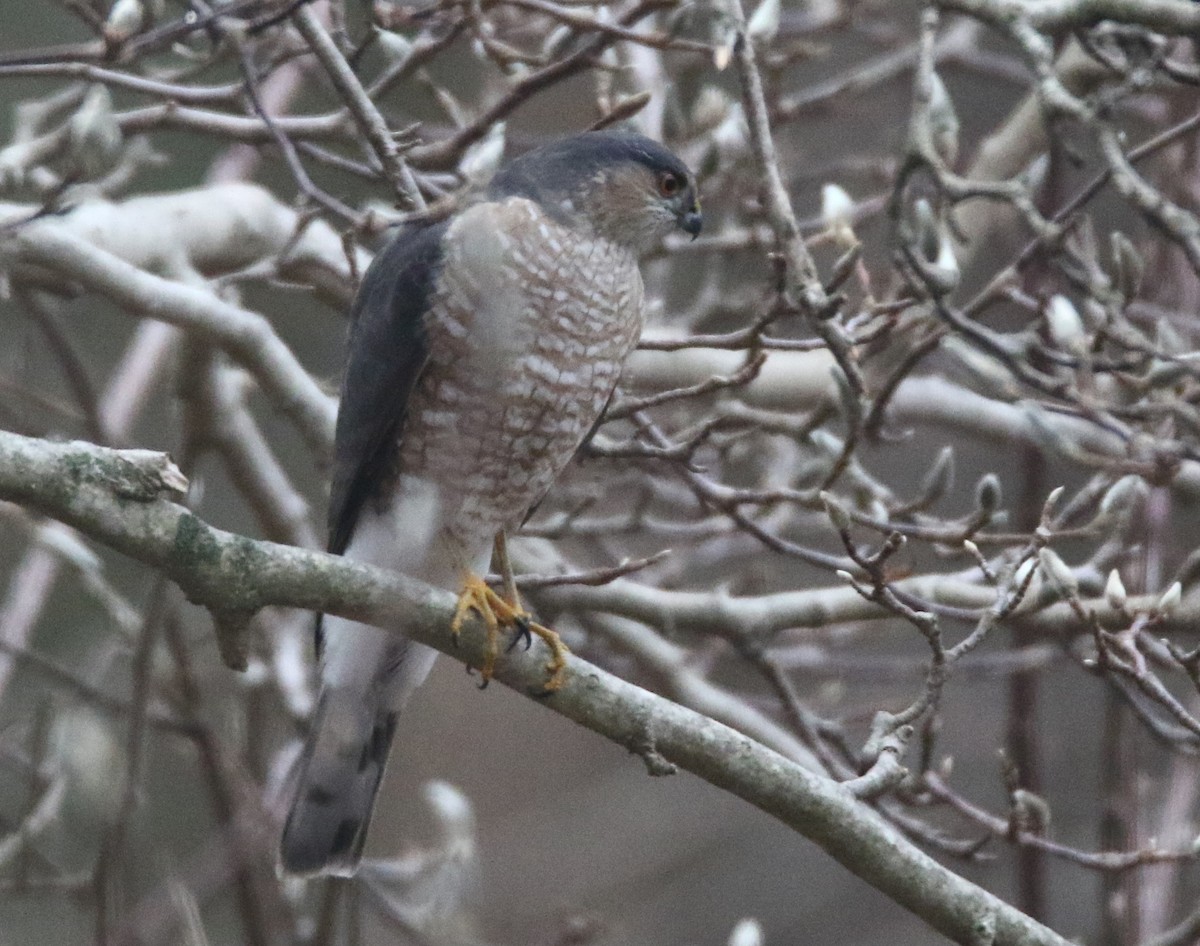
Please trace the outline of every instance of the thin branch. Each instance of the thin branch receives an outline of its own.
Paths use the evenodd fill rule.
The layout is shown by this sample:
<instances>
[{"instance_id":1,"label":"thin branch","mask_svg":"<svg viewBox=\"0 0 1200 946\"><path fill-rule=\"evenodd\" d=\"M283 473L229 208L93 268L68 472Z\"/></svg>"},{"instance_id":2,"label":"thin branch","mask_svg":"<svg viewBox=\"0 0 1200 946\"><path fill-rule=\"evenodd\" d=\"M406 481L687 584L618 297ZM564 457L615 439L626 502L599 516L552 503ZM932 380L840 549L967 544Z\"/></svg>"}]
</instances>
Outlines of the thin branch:
<instances>
[{"instance_id":1,"label":"thin branch","mask_svg":"<svg viewBox=\"0 0 1200 946\"><path fill-rule=\"evenodd\" d=\"M407 165L386 122L372 101L336 45L310 7L304 5L293 14L293 21L325 69L334 85L345 102L360 130L375 152L405 209L419 212L426 210L426 205L411 171Z\"/></svg>"},{"instance_id":2,"label":"thin branch","mask_svg":"<svg viewBox=\"0 0 1200 946\"><path fill-rule=\"evenodd\" d=\"M403 622L413 638L462 660L481 662L488 637L480 622L469 622L456 645L447 632L455 605L454 596L402 577L330 556L243 538L214 528L163 497L179 487L164 456L145 452L117 452L79 443L55 444L0 432L0 497L26 504L55 517L161 571L179 583L192 600L219 611L253 611L270 604L316 609L385 627ZM981 928L991 929L994 946L1066 946L1067 941L925 855L842 787L791 762L729 728L641 689L571 656L564 688L541 700L545 706L624 746L644 749L648 743L658 755L755 805L815 842L851 870L956 942L977 945ZM496 672L499 681L521 692L541 692L546 654L540 645L527 654L509 655Z\"/></svg>"},{"instance_id":3,"label":"thin branch","mask_svg":"<svg viewBox=\"0 0 1200 946\"><path fill-rule=\"evenodd\" d=\"M332 440L335 409L333 400L323 392L263 317L224 302L205 290L152 275L54 226L30 225L12 238L21 260L46 267L66 279L75 280L133 312L187 328L215 342L251 371L275 400L279 409L292 418L311 447L323 456Z\"/></svg>"}]
</instances>

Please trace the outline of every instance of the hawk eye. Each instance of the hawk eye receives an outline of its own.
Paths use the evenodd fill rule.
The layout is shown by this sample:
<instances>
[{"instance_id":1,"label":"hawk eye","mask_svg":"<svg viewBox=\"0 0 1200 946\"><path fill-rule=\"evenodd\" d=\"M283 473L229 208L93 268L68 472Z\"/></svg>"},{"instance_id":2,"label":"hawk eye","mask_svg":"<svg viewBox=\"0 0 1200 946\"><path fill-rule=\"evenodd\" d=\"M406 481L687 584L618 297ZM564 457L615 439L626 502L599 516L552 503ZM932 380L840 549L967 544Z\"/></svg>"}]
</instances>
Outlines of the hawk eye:
<instances>
[{"instance_id":1,"label":"hawk eye","mask_svg":"<svg viewBox=\"0 0 1200 946\"><path fill-rule=\"evenodd\" d=\"M666 172L660 176L658 183L658 189L661 196L665 198L670 198L675 196L683 189L684 183L679 176L671 172Z\"/></svg>"}]
</instances>

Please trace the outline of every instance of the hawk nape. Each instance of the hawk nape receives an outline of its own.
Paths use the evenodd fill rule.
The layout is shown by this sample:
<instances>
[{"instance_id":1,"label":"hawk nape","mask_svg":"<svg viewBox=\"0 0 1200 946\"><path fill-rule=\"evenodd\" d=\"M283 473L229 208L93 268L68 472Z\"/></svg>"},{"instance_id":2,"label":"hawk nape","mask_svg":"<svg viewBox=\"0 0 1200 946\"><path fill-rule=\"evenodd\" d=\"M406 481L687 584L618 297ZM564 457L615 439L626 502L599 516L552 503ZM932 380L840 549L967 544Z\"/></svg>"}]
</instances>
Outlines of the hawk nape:
<instances>
[{"instance_id":1,"label":"hawk nape","mask_svg":"<svg viewBox=\"0 0 1200 946\"><path fill-rule=\"evenodd\" d=\"M693 175L675 155L647 138L630 133L590 132L554 141L511 162L494 177L485 195L449 220L403 229L370 265L354 305L348 360L338 417L329 522L329 551L395 570L462 595L459 613L477 609L495 627L518 619L518 604L501 600L482 583L497 533L515 527L547 491L598 418L643 327L643 288L637 259L677 228L696 236L701 225ZM280 849L284 867L294 872L352 872L358 862L399 712L430 669L436 652L394 633L329 616L323 623L320 696ZM561 650L555 649L547 689L561 683ZM530 625L560 648L552 632Z\"/></svg>"}]
</instances>

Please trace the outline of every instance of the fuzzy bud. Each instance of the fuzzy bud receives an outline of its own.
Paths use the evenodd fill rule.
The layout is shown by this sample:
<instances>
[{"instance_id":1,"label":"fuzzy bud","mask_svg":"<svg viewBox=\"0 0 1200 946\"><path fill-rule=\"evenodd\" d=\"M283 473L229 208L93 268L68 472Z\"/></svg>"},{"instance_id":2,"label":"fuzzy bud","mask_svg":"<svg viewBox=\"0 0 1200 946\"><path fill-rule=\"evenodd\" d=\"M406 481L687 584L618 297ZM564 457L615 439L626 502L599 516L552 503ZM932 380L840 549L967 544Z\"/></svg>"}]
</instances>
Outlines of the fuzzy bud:
<instances>
[{"instance_id":1,"label":"fuzzy bud","mask_svg":"<svg viewBox=\"0 0 1200 946\"><path fill-rule=\"evenodd\" d=\"M840 243L848 245L858 241L853 229L853 218L855 203L848 193L838 184L828 183L821 188L821 218L826 230Z\"/></svg>"},{"instance_id":2,"label":"fuzzy bud","mask_svg":"<svg viewBox=\"0 0 1200 946\"><path fill-rule=\"evenodd\" d=\"M399 68L409 59L413 50L413 45L412 41L400 34L388 30L378 29L376 33L376 39L379 49L386 60L388 68L394 69Z\"/></svg>"},{"instance_id":3,"label":"fuzzy bud","mask_svg":"<svg viewBox=\"0 0 1200 946\"><path fill-rule=\"evenodd\" d=\"M116 0L112 6L104 26L105 37L111 42L119 43L129 38L141 30L147 19L147 12L141 0Z\"/></svg>"},{"instance_id":4,"label":"fuzzy bud","mask_svg":"<svg viewBox=\"0 0 1200 946\"><path fill-rule=\"evenodd\" d=\"M1107 602L1114 610L1123 610L1127 602L1127 593L1125 587L1118 571L1114 568L1109 574L1104 591L1104 595Z\"/></svg>"},{"instance_id":5,"label":"fuzzy bud","mask_svg":"<svg viewBox=\"0 0 1200 946\"><path fill-rule=\"evenodd\" d=\"M809 433L809 441L817 451L827 457L832 458L840 455L844 445L842 440L824 428L820 428Z\"/></svg>"},{"instance_id":6,"label":"fuzzy bud","mask_svg":"<svg viewBox=\"0 0 1200 946\"><path fill-rule=\"evenodd\" d=\"M1144 260L1128 237L1119 231L1113 231L1110 240L1114 272L1113 276L1115 285L1124 300L1129 301L1136 297L1141 286L1145 268Z\"/></svg>"},{"instance_id":7,"label":"fuzzy bud","mask_svg":"<svg viewBox=\"0 0 1200 946\"><path fill-rule=\"evenodd\" d=\"M1168 353L1177 354L1191 351L1191 344L1187 341L1177 332L1168 319L1157 319L1155 323L1155 346L1160 350Z\"/></svg>"},{"instance_id":8,"label":"fuzzy bud","mask_svg":"<svg viewBox=\"0 0 1200 946\"><path fill-rule=\"evenodd\" d=\"M746 37L757 46L769 44L775 37L779 30L781 15L781 0L762 0L747 23L746 30Z\"/></svg>"},{"instance_id":9,"label":"fuzzy bud","mask_svg":"<svg viewBox=\"0 0 1200 946\"><path fill-rule=\"evenodd\" d=\"M1144 481L1138 475L1130 474L1118 480L1105 494L1099 505L1099 512L1106 517L1125 513L1127 509L1141 497L1145 490Z\"/></svg>"},{"instance_id":10,"label":"fuzzy bud","mask_svg":"<svg viewBox=\"0 0 1200 946\"><path fill-rule=\"evenodd\" d=\"M1055 294L1048 302L1045 315L1050 338L1060 350L1077 353L1082 351L1086 345L1085 327L1077 309L1067 297Z\"/></svg>"},{"instance_id":11,"label":"fuzzy bud","mask_svg":"<svg viewBox=\"0 0 1200 946\"><path fill-rule=\"evenodd\" d=\"M1066 597L1076 597L1078 593L1078 580L1070 568L1054 550L1048 547L1044 547L1038 551L1038 560L1044 574L1046 574Z\"/></svg>"},{"instance_id":12,"label":"fuzzy bud","mask_svg":"<svg viewBox=\"0 0 1200 946\"><path fill-rule=\"evenodd\" d=\"M711 131L721 125L729 113L733 102L728 94L715 85L705 85L697 95L691 109L690 120L693 132L700 134Z\"/></svg>"},{"instance_id":13,"label":"fuzzy bud","mask_svg":"<svg viewBox=\"0 0 1200 946\"><path fill-rule=\"evenodd\" d=\"M931 83L929 107L930 128L934 147L939 157L949 166L954 166L958 155L960 124L951 98L943 82L934 72L931 76Z\"/></svg>"},{"instance_id":14,"label":"fuzzy bud","mask_svg":"<svg viewBox=\"0 0 1200 946\"><path fill-rule=\"evenodd\" d=\"M941 229L931 203L923 197L916 200L913 206L913 233L915 244L923 258L930 262L936 261L941 252Z\"/></svg>"},{"instance_id":15,"label":"fuzzy bud","mask_svg":"<svg viewBox=\"0 0 1200 946\"><path fill-rule=\"evenodd\" d=\"M929 504L940 500L952 487L954 481L955 471L954 452L952 446L944 446L941 450L923 479L920 489L920 495L922 503Z\"/></svg>"},{"instance_id":16,"label":"fuzzy bud","mask_svg":"<svg viewBox=\"0 0 1200 946\"><path fill-rule=\"evenodd\" d=\"M1013 586L1015 590L1019 590L1032 580L1032 574L1037 567L1037 563L1035 559L1030 558L1023 561L1016 570L1013 577Z\"/></svg>"},{"instance_id":17,"label":"fuzzy bud","mask_svg":"<svg viewBox=\"0 0 1200 946\"><path fill-rule=\"evenodd\" d=\"M722 71L727 68L732 61L735 48L738 41L738 16L726 0L716 0L713 5L713 15L709 17L709 42L713 49L713 62L716 69Z\"/></svg>"},{"instance_id":18,"label":"fuzzy bud","mask_svg":"<svg viewBox=\"0 0 1200 946\"><path fill-rule=\"evenodd\" d=\"M1003 495L999 478L993 473L988 473L979 480L975 493L976 506L979 510L990 515L995 513L1001 505Z\"/></svg>"},{"instance_id":19,"label":"fuzzy bud","mask_svg":"<svg viewBox=\"0 0 1200 946\"><path fill-rule=\"evenodd\" d=\"M821 491L820 497L824 505L826 513L836 529L843 532L848 530L851 526L851 518L846 508L836 496L829 492Z\"/></svg>"},{"instance_id":20,"label":"fuzzy bud","mask_svg":"<svg viewBox=\"0 0 1200 946\"><path fill-rule=\"evenodd\" d=\"M111 94L105 86L97 84L89 88L82 102L67 124L70 170L84 179L92 180L108 171L117 163L124 138L115 116Z\"/></svg>"},{"instance_id":21,"label":"fuzzy bud","mask_svg":"<svg viewBox=\"0 0 1200 946\"><path fill-rule=\"evenodd\" d=\"M1016 789L1012 794L1012 800L1014 811L1023 829L1033 834L1043 835L1049 827L1051 820L1051 812L1049 804L1041 796L1026 789Z\"/></svg>"},{"instance_id":22,"label":"fuzzy bud","mask_svg":"<svg viewBox=\"0 0 1200 946\"><path fill-rule=\"evenodd\" d=\"M728 946L763 946L764 940L764 933L761 925L756 919L746 918L739 921L732 931L728 940Z\"/></svg>"},{"instance_id":23,"label":"fuzzy bud","mask_svg":"<svg viewBox=\"0 0 1200 946\"><path fill-rule=\"evenodd\" d=\"M1163 617L1167 617L1171 616L1181 602L1182 594L1182 585L1177 581L1169 586L1159 599L1155 607L1156 612Z\"/></svg>"},{"instance_id":24,"label":"fuzzy bud","mask_svg":"<svg viewBox=\"0 0 1200 946\"><path fill-rule=\"evenodd\" d=\"M442 780L433 780L425 784L423 791L424 800L433 814L444 847L457 849L462 853L468 853L473 848L476 835L476 824L474 810L467 796L455 786Z\"/></svg>"},{"instance_id":25,"label":"fuzzy bud","mask_svg":"<svg viewBox=\"0 0 1200 946\"><path fill-rule=\"evenodd\" d=\"M931 275L935 278L938 286L943 292L951 292L958 284L961 277L961 271L949 233L943 229L939 237L938 250Z\"/></svg>"},{"instance_id":26,"label":"fuzzy bud","mask_svg":"<svg viewBox=\"0 0 1200 946\"><path fill-rule=\"evenodd\" d=\"M467 180L479 183L485 182L490 179L499 167L504 154L506 141L506 122L497 122L480 141L468 148L460 163L460 171Z\"/></svg>"},{"instance_id":27,"label":"fuzzy bud","mask_svg":"<svg viewBox=\"0 0 1200 946\"><path fill-rule=\"evenodd\" d=\"M1050 165L1049 155L1043 153L1034 158L1026 167L1020 175L1020 180L1031 193L1036 193L1040 191L1046 179Z\"/></svg>"},{"instance_id":28,"label":"fuzzy bud","mask_svg":"<svg viewBox=\"0 0 1200 946\"><path fill-rule=\"evenodd\" d=\"M710 139L716 150L720 162L728 162L748 152L748 127L741 102L732 102L723 121L711 132Z\"/></svg>"}]
</instances>

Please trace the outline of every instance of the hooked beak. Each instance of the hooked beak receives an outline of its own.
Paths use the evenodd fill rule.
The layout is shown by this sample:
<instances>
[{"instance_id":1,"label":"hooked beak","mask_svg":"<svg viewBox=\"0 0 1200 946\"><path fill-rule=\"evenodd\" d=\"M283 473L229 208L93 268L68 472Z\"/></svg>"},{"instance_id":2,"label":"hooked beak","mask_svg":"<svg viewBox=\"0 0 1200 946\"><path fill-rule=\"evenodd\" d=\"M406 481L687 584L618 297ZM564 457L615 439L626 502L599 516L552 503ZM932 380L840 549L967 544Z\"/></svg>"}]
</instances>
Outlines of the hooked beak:
<instances>
[{"instance_id":1,"label":"hooked beak","mask_svg":"<svg viewBox=\"0 0 1200 946\"><path fill-rule=\"evenodd\" d=\"M679 226L695 240L699 235L702 229L703 219L697 206L679 217Z\"/></svg>"}]
</instances>

